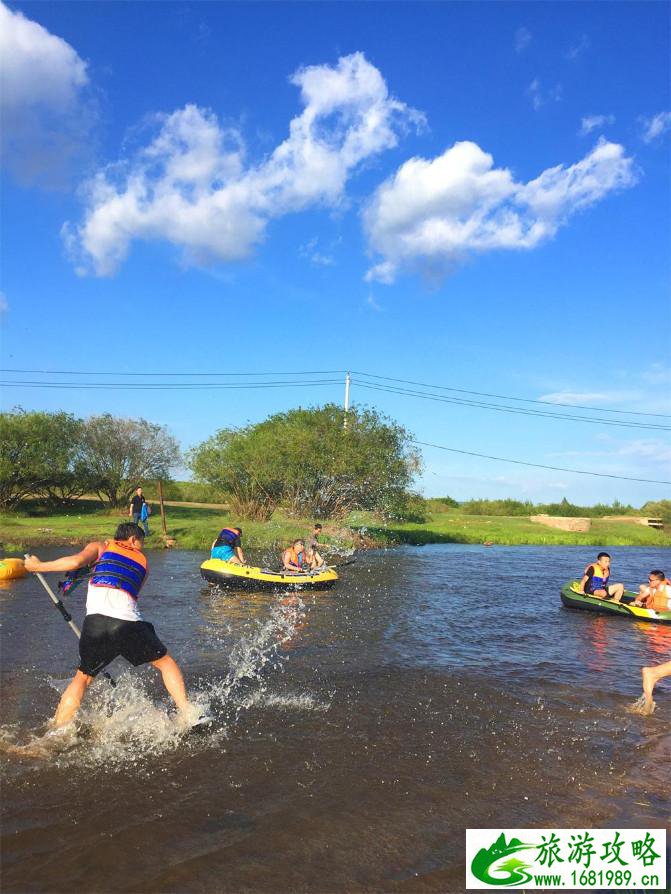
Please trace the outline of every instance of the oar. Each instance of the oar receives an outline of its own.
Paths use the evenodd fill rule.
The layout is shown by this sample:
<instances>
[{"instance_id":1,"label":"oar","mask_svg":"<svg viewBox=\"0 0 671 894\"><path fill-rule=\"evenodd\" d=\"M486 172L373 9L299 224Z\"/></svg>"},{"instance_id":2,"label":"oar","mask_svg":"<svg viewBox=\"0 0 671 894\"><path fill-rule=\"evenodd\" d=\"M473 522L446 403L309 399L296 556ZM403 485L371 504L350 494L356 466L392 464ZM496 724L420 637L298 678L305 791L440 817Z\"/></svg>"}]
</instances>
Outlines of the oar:
<instances>
[{"instance_id":1,"label":"oar","mask_svg":"<svg viewBox=\"0 0 671 894\"><path fill-rule=\"evenodd\" d=\"M330 569L335 569L345 567L354 564L356 561L356 559L351 559L337 564L326 566Z\"/></svg>"},{"instance_id":2,"label":"oar","mask_svg":"<svg viewBox=\"0 0 671 894\"><path fill-rule=\"evenodd\" d=\"M81 631L70 615L62 601L57 597L44 577L40 572L33 572L44 588L54 604L79 640L81 637ZM104 671L101 673L110 683L115 688L116 682L108 672ZM29 554L25 554L25 559L29 558Z\"/></svg>"}]
</instances>

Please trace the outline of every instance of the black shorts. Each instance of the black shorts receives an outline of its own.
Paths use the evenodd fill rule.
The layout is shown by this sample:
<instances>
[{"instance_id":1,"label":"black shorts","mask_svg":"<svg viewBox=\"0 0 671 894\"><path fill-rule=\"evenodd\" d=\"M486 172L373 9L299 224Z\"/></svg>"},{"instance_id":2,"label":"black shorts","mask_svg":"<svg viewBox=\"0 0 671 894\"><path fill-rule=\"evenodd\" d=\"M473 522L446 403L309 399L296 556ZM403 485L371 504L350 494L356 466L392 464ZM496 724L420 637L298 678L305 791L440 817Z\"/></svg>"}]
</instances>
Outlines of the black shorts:
<instances>
[{"instance_id":1,"label":"black shorts","mask_svg":"<svg viewBox=\"0 0 671 894\"><path fill-rule=\"evenodd\" d=\"M167 654L167 648L156 635L153 625L147 622L122 620L99 614L92 614L85 617L79 647L80 658L79 671L94 677L104 669L116 657L121 656L135 666L160 659Z\"/></svg>"}]
</instances>

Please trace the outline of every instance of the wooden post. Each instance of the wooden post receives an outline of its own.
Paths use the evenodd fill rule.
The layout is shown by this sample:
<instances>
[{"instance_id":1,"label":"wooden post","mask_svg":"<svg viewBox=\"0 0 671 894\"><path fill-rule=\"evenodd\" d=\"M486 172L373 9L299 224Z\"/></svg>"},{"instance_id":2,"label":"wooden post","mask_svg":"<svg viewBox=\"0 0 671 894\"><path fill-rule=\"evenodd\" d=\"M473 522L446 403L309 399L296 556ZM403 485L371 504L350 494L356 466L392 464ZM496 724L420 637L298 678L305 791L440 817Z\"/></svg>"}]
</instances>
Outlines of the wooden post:
<instances>
[{"instance_id":1,"label":"wooden post","mask_svg":"<svg viewBox=\"0 0 671 894\"><path fill-rule=\"evenodd\" d=\"M165 513L162 482L159 478L158 483L158 489L160 505L160 508L162 523L163 534L167 536L167 529Z\"/></svg>"}]
</instances>

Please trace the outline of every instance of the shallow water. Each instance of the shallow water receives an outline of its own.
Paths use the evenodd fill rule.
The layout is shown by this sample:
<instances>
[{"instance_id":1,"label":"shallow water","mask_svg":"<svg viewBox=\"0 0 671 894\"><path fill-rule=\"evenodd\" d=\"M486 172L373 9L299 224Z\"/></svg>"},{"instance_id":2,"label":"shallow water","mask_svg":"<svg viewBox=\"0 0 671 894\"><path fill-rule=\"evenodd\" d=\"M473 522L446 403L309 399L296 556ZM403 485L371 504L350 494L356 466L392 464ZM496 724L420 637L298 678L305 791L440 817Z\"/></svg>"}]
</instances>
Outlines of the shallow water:
<instances>
[{"instance_id":1,"label":"shallow water","mask_svg":"<svg viewBox=\"0 0 671 894\"><path fill-rule=\"evenodd\" d=\"M76 665L76 642L33 577L0 590L2 632L3 888L7 892L463 891L465 827L668 826L671 809L669 786L671 684L658 685L656 714L643 718L626 711L640 691L640 665L668 660L671 654L671 628L563 609L557 591L594 556L588 548L439 546L363 553L334 590L321 594L267 594L236 596L202 585L198 554L176 551L150 554L151 574L142 597L143 611L183 668L197 700L215 710L214 729L184 736L173 723L154 670L129 668L120 659L109 668L120 682L115 691L102 678L93 685L82 711L78 735L56 741L40 756L16 752L16 747L34 742ZM633 586L653 567L671 565L668 551L614 548L614 578ZM85 593L81 587L70 601L81 620Z\"/></svg>"}]
</instances>

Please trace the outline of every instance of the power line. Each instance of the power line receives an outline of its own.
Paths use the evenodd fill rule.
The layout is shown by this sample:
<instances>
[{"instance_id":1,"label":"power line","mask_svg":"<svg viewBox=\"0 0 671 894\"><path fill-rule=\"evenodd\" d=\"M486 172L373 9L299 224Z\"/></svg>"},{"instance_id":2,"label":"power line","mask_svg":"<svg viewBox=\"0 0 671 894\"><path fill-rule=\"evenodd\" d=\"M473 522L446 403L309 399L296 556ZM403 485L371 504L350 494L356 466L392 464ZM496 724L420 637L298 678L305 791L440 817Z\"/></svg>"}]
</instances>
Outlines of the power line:
<instances>
[{"instance_id":1,"label":"power line","mask_svg":"<svg viewBox=\"0 0 671 894\"><path fill-rule=\"evenodd\" d=\"M599 477L643 483L647 483L659 485L671 485L671 481L645 479L604 473L592 472L584 470L565 468L493 456L444 446L416 440L410 441L417 445L433 448L449 452L497 461L548 470Z\"/></svg>"},{"instance_id":2,"label":"power line","mask_svg":"<svg viewBox=\"0 0 671 894\"><path fill-rule=\"evenodd\" d=\"M85 371L63 370L16 369L0 368L0 373L25 374L54 375L91 376L100 375L104 376L115 375L129 377L156 377L173 376L196 377L200 376L207 377L242 377L283 376L320 375L335 375L344 374L345 370L298 371L288 372L246 372L242 373L236 372L126 372L117 370L111 371Z\"/></svg>"},{"instance_id":3,"label":"power line","mask_svg":"<svg viewBox=\"0 0 671 894\"><path fill-rule=\"evenodd\" d=\"M555 407L564 407L572 409L581 409L600 412L667 418L671 418L670 414L649 413L584 405L563 403L538 399L530 399L492 393L482 392L431 384L356 371L352 371L352 375L360 375L364 377L405 384L419 386L436 390L442 390L471 395L519 402L539 404Z\"/></svg>"},{"instance_id":4,"label":"power line","mask_svg":"<svg viewBox=\"0 0 671 894\"><path fill-rule=\"evenodd\" d=\"M307 387L337 384L342 384L340 379L321 379L323 380L244 383L135 383L112 382L80 383L64 382L42 382L30 380L0 381L0 386L7 387L18 387L48 389L102 390L128 390L132 391L143 390L163 391L184 390L190 391L199 390L263 389L268 388L297 387Z\"/></svg>"},{"instance_id":5,"label":"power line","mask_svg":"<svg viewBox=\"0 0 671 894\"><path fill-rule=\"evenodd\" d=\"M357 379L353 382L360 387L389 393L396 394L460 406L494 410L511 414L554 419L558 420L583 422L591 424L612 426L620 428L632 428L657 431L671 431L671 427L655 423L647 423L607 419L593 418L573 414L555 413L528 408L516 407L470 400L442 395L438 395L397 387L365 382Z\"/></svg>"}]
</instances>

